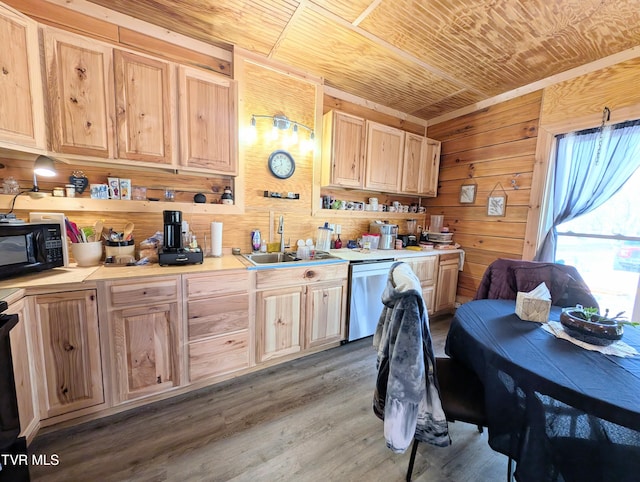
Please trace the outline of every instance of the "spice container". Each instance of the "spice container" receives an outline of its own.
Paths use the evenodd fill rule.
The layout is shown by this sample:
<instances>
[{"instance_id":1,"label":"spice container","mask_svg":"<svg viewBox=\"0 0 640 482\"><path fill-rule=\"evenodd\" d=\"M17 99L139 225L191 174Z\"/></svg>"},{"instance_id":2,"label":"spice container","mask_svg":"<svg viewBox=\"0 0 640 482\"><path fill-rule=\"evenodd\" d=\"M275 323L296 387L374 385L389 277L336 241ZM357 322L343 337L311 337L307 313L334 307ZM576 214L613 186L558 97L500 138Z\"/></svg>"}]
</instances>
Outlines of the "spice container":
<instances>
[{"instance_id":1,"label":"spice container","mask_svg":"<svg viewBox=\"0 0 640 482\"><path fill-rule=\"evenodd\" d=\"M221 197L221 203L223 204L232 205L233 203L233 195L230 186L225 186L223 193Z\"/></svg>"}]
</instances>

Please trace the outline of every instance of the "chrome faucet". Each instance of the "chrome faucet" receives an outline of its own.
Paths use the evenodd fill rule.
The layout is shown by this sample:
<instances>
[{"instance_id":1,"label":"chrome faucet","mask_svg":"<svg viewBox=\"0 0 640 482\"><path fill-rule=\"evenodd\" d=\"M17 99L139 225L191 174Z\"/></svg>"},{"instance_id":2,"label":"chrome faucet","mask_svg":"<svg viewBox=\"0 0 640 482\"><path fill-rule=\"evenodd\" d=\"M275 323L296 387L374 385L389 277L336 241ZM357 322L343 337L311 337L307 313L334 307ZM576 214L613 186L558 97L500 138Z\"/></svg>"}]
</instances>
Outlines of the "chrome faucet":
<instances>
[{"instance_id":1,"label":"chrome faucet","mask_svg":"<svg viewBox=\"0 0 640 482\"><path fill-rule=\"evenodd\" d=\"M282 214L279 218L279 222L277 230L277 233L280 234L280 253L284 253L285 249L284 232L284 218Z\"/></svg>"}]
</instances>

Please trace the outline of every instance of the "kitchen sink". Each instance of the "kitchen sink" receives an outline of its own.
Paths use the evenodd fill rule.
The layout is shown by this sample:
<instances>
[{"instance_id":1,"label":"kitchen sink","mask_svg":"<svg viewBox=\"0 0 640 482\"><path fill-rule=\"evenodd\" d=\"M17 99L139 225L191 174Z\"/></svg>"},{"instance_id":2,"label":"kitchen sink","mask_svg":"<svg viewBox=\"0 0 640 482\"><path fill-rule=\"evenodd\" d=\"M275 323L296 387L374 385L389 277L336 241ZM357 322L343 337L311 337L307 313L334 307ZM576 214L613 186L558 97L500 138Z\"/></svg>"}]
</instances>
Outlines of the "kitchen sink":
<instances>
[{"instance_id":1,"label":"kitchen sink","mask_svg":"<svg viewBox=\"0 0 640 482\"><path fill-rule=\"evenodd\" d=\"M341 259L326 252L317 252L313 259L301 259L296 257L296 253L292 252L286 252L284 253L279 252L275 253L261 253L243 254L242 256L256 266L285 263L310 263L334 259L338 260Z\"/></svg>"}]
</instances>

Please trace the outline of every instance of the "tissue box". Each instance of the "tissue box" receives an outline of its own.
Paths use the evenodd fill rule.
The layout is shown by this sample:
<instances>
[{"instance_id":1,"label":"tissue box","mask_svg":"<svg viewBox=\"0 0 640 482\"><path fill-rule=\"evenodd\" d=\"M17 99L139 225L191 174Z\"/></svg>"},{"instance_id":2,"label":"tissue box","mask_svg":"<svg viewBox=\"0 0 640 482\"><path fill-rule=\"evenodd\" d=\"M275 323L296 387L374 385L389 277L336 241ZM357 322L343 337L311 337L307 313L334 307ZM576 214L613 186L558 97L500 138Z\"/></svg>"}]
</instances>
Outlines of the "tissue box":
<instances>
[{"instance_id":1,"label":"tissue box","mask_svg":"<svg viewBox=\"0 0 640 482\"><path fill-rule=\"evenodd\" d=\"M551 304L551 300L540 299L529 296L529 293L521 292L517 292L516 307L515 312L522 320L547 323L549 318Z\"/></svg>"}]
</instances>

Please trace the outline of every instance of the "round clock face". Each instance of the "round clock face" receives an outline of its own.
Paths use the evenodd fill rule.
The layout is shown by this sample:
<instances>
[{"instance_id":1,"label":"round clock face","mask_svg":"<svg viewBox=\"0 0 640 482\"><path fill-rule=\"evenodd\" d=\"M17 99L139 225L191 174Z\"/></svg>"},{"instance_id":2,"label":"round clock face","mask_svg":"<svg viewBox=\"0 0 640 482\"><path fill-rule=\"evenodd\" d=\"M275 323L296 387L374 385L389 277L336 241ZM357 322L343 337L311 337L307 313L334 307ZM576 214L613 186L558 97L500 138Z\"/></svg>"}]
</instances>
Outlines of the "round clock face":
<instances>
[{"instance_id":1,"label":"round clock face","mask_svg":"<svg viewBox=\"0 0 640 482\"><path fill-rule=\"evenodd\" d=\"M268 165L270 170L273 175L281 179L286 179L292 176L295 170L295 163L293 157L287 152L283 150L279 150L274 152L269 156Z\"/></svg>"}]
</instances>

